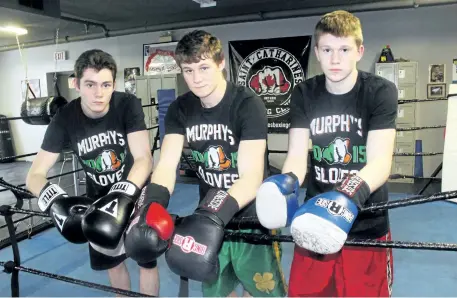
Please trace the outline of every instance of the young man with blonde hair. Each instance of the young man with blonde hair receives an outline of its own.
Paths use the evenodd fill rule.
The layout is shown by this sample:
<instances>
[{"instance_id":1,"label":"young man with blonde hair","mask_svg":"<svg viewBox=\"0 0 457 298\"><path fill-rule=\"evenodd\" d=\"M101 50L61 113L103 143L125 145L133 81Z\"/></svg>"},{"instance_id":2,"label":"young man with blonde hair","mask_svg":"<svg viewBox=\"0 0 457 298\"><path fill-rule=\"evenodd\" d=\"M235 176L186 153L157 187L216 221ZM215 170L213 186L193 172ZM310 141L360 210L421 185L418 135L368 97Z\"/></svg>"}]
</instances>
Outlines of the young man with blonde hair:
<instances>
[{"instance_id":1,"label":"young man with blonde hair","mask_svg":"<svg viewBox=\"0 0 457 298\"><path fill-rule=\"evenodd\" d=\"M293 92L291 100L291 122L288 153L281 174L269 178L260 187L257 197L257 210L260 222L267 228L277 228L290 225L292 235L296 244L290 273L289 296L358 296L362 297L373 296L383 297L391 295L392 281L392 249L343 246L347 239L369 239L390 240L390 229L387 211L361 212L363 207L388 201L388 191L386 183L390 173L394 146L398 95L396 87L393 83L375 75L357 69L357 63L362 57L364 52L362 28L359 19L347 11L334 11L323 16L315 27L315 53L324 73L300 83ZM308 142L311 138L313 147L305 203L299 207L297 199L299 187L305 178L307 166Z\"/></svg>"}]
</instances>

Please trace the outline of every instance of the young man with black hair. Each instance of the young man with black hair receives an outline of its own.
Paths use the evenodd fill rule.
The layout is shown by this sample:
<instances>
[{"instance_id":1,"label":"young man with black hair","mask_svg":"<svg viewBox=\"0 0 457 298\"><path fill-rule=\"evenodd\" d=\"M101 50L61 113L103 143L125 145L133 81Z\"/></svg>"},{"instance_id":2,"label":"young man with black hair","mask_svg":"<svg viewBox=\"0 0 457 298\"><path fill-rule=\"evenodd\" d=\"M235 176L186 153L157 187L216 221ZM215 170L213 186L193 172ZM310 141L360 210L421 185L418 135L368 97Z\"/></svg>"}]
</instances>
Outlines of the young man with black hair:
<instances>
[{"instance_id":1,"label":"young man with black hair","mask_svg":"<svg viewBox=\"0 0 457 298\"><path fill-rule=\"evenodd\" d=\"M112 287L130 290L130 278L124 261L126 257L123 241L123 236L141 189L150 176L152 169L152 156L142 108L140 100L132 95L115 91L117 66L112 56L104 51L94 49L82 53L75 62L75 85L80 97L71 101L54 116L46 131L42 146L34 160L27 177L27 188L38 197L38 205L41 210L49 213L55 225L64 238L73 243L82 243L89 242L89 252L91 268L95 270L107 270ZM79 161L86 175L86 197L69 196L59 185L49 182L46 177L48 172L56 162L65 145L69 145ZM140 265L140 291L145 294L158 295L159 289L156 261Z\"/></svg>"}]
</instances>

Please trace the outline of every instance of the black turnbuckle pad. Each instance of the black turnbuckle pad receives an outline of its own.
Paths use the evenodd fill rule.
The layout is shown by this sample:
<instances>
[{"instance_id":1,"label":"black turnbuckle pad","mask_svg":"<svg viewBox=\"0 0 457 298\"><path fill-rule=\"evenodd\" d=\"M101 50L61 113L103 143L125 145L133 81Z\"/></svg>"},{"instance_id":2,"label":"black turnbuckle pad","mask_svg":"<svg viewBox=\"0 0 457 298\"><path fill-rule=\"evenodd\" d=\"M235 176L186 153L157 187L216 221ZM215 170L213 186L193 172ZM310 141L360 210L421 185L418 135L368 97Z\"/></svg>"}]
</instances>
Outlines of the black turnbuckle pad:
<instances>
[{"instance_id":1,"label":"black turnbuckle pad","mask_svg":"<svg viewBox=\"0 0 457 298\"><path fill-rule=\"evenodd\" d=\"M11 206L9 205L1 205L0 208L0 215L5 216L13 214L10 209L11 209Z\"/></svg>"},{"instance_id":2,"label":"black turnbuckle pad","mask_svg":"<svg viewBox=\"0 0 457 298\"><path fill-rule=\"evenodd\" d=\"M15 269L15 263L13 261L9 261L4 264L4 272L9 273L7 274L11 274Z\"/></svg>"}]
</instances>

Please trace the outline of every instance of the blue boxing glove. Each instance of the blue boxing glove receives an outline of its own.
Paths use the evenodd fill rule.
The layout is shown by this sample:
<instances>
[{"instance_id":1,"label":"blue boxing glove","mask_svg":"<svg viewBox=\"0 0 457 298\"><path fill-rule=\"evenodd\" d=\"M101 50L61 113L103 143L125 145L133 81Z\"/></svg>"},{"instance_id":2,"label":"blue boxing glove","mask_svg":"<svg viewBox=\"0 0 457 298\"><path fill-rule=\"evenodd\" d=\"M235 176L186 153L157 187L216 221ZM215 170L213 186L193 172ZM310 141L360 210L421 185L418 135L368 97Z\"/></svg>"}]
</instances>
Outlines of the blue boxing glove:
<instances>
[{"instance_id":1,"label":"blue boxing glove","mask_svg":"<svg viewBox=\"0 0 457 298\"><path fill-rule=\"evenodd\" d=\"M256 210L259 221L266 229L275 229L289 226L293 217L299 206L298 199L300 185L297 176L292 173L288 173L286 174L280 174L269 177L265 180L257 191L256 200Z\"/></svg>"},{"instance_id":2,"label":"blue boxing glove","mask_svg":"<svg viewBox=\"0 0 457 298\"><path fill-rule=\"evenodd\" d=\"M358 214L359 210L371 193L368 184L357 176L348 176L335 190L318 195L309 200L297 210L293 218L291 226L291 233L295 243L299 246L314 252L321 254L332 254L340 251L347 239L347 236Z\"/></svg>"}]
</instances>

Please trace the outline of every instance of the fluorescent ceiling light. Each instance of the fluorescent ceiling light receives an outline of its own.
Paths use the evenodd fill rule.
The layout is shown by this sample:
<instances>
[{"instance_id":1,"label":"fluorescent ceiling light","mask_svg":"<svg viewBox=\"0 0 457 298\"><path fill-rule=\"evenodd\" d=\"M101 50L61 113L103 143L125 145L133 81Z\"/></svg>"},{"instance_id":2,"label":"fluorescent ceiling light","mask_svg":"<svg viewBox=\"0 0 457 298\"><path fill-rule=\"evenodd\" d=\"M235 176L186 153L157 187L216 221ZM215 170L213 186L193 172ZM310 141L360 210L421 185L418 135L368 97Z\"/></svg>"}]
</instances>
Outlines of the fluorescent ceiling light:
<instances>
[{"instance_id":1,"label":"fluorescent ceiling light","mask_svg":"<svg viewBox=\"0 0 457 298\"><path fill-rule=\"evenodd\" d=\"M199 3L201 8L209 7L213 7L216 6L216 1L214 0L192 0L195 2Z\"/></svg>"},{"instance_id":2,"label":"fluorescent ceiling light","mask_svg":"<svg viewBox=\"0 0 457 298\"><path fill-rule=\"evenodd\" d=\"M10 33L18 35L24 35L28 33L28 31L26 29L13 26L0 26L0 31L8 33Z\"/></svg>"}]
</instances>

